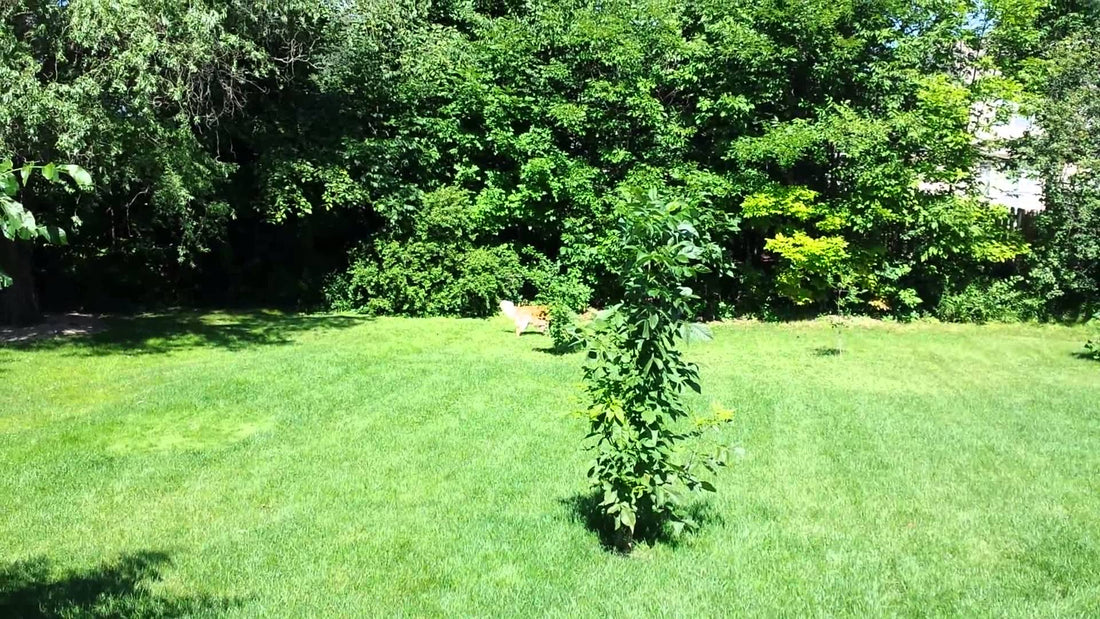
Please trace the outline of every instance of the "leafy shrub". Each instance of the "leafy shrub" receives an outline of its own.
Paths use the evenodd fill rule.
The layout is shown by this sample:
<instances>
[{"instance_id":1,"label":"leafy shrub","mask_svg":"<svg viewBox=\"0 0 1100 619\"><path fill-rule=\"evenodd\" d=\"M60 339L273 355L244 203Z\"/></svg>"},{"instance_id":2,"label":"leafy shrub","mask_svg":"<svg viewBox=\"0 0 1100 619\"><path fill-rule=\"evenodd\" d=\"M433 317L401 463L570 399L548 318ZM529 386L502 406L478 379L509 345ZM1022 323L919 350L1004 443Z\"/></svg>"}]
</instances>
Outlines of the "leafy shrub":
<instances>
[{"instance_id":1,"label":"leafy shrub","mask_svg":"<svg viewBox=\"0 0 1100 619\"><path fill-rule=\"evenodd\" d=\"M579 348L583 343L583 337L581 333L578 314L562 304L549 305L549 320L548 333L552 339L555 352L570 352Z\"/></svg>"},{"instance_id":2,"label":"leafy shrub","mask_svg":"<svg viewBox=\"0 0 1100 619\"><path fill-rule=\"evenodd\" d=\"M1100 114L1100 100L1096 95L1100 82L1100 40L1094 35L1098 4L1081 2L1080 28L1054 31L1067 36L1050 47L1039 87L1043 97L1037 101L1036 115L1044 131L1032 133L1022 146L1031 167L1040 172L1043 181L1045 210L1037 217L1036 249L1030 278L1047 300L1051 314L1076 320L1100 309L1100 132L1095 130Z\"/></svg>"},{"instance_id":3,"label":"leafy shrub","mask_svg":"<svg viewBox=\"0 0 1100 619\"><path fill-rule=\"evenodd\" d=\"M1042 302L1023 288L1023 279L1019 277L1012 277L1002 280L970 283L959 293L944 296L937 307L937 316L942 320L950 322L971 322L975 323L998 322L1014 322L1036 318L1042 311Z\"/></svg>"},{"instance_id":4,"label":"leafy shrub","mask_svg":"<svg viewBox=\"0 0 1100 619\"><path fill-rule=\"evenodd\" d=\"M1053 314L1073 316L1082 309L1100 306L1100 181L1092 196L1082 188L1075 191L1061 187L1052 186L1048 193L1049 208L1038 216L1038 223L1040 238L1039 249L1031 276L1041 294L1046 297Z\"/></svg>"},{"instance_id":5,"label":"leafy shrub","mask_svg":"<svg viewBox=\"0 0 1100 619\"><path fill-rule=\"evenodd\" d=\"M1093 339L1091 339L1086 342L1085 347L1086 354L1099 361L1100 361L1100 333ZM1095 324L1100 330L1100 311L1092 317L1092 323Z\"/></svg>"},{"instance_id":6,"label":"leafy shrub","mask_svg":"<svg viewBox=\"0 0 1100 619\"><path fill-rule=\"evenodd\" d=\"M553 340L555 350L559 352L573 351L583 343L579 331L578 314L587 308L592 296L592 290L573 270L563 274L553 275L545 282L535 301L548 307L549 319L548 333Z\"/></svg>"},{"instance_id":7,"label":"leafy shrub","mask_svg":"<svg viewBox=\"0 0 1100 619\"><path fill-rule=\"evenodd\" d=\"M564 310L574 312L581 312L588 308L592 295L592 289L574 272L568 272L551 278L544 286L536 298L537 302L551 307L558 306Z\"/></svg>"},{"instance_id":8,"label":"leafy shrub","mask_svg":"<svg viewBox=\"0 0 1100 619\"><path fill-rule=\"evenodd\" d=\"M500 299L517 299L528 278L528 273L516 251L509 245L463 249L450 245L427 241L400 242L394 241L378 241L370 250L361 248L353 253L351 264L347 270L331 278L325 293L332 308L341 311L359 311L374 315L386 314L415 316L434 315L487 316L494 312Z\"/></svg>"},{"instance_id":9,"label":"leafy shrub","mask_svg":"<svg viewBox=\"0 0 1100 619\"><path fill-rule=\"evenodd\" d=\"M479 242L487 231L481 207L465 189L446 186L422 195L413 218L394 224L394 232L403 238L377 240L369 247L362 246L350 253L348 270L331 277L325 295L333 309L359 311L370 314L487 316L493 313L501 299L521 299L525 290L543 282L552 263L532 249L522 254L510 245Z\"/></svg>"},{"instance_id":10,"label":"leafy shrub","mask_svg":"<svg viewBox=\"0 0 1100 619\"><path fill-rule=\"evenodd\" d=\"M849 257L847 250L847 242L840 236L824 236L816 238L799 231L789 236L779 233L765 243L765 249L775 253L784 259L784 267L777 276L778 290L797 304L808 304L815 300L826 288L824 283L841 270Z\"/></svg>"},{"instance_id":11,"label":"leafy shrub","mask_svg":"<svg viewBox=\"0 0 1100 619\"><path fill-rule=\"evenodd\" d=\"M631 550L636 532L648 537L658 534L667 522L674 532L693 526L680 498L684 491L715 490L712 484L698 476L698 464L712 472L726 462L722 449L713 455L684 454L682 443L731 418L733 413L719 409L711 419L700 421L691 429L682 428L690 412L684 400L685 389L700 391L697 367L683 360L678 343L694 335L708 335L705 328L690 322L693 292L683 284L704 271L703 261L720 250L706 236L699 233L692 223L693 210L685 203L662 201L654 191L647 196L634 195L622 222L619 272L623 293L623 301L601 314L585 332L589 360L584 369L588 407L590 449L596 454L588 476L602 496L598 509L615 533L615 544L621 551Z\"/></svg>"},{"instance_id":12,"label":"leafy shrub","mask_svg":"<svg viewBox=\"0 0 1100 619\"><path fill-rule=\"evenodd\" d=\"M429 313L487 316L498 310L498 304L501 299L518 299L528 276L517 252L507 245L491 247L479 247L468 250L458 257L454 279L444 286L435 309L429 308Z\"/></svg>"}]
</instances>

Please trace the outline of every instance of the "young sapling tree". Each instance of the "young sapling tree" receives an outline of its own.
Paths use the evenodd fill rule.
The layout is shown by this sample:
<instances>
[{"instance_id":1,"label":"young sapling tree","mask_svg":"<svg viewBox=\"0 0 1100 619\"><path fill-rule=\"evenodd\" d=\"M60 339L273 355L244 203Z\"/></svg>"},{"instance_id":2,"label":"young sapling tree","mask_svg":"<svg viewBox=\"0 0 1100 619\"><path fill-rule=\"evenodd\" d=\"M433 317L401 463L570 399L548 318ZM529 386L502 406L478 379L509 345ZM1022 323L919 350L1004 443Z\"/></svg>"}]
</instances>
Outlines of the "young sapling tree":
<instances>
[{"instance_id":1,"label":"young sapling tree","mask_svg":"<svg viewBox=\"0 0 1100 619\"><path fill-rule=\"evenodd\" d=\"M613 533L615 547L629 553L639 532L652 538L667 525L674 534L695 526L685 507L685 493L698 490L715 491L712 483L701 476L702 470L713 473L728 460L725 447L708 454L688 449L687 442L733 418L730 411L717 407L709 417L692 419L684 397L687 390L701 391L697 366L684 360L679 344L686 340L710 338L709 329L692 321L696 296L687 284L722 256L718 246L695 228L693 207L681 201L664 201L656 191L629 194L621 224L618 272L621 278L622 302L600 313L584 333L588 360L584 369L585 389L588 402L589 446L595 457L588 475L601 498L597 510Z\"/></svg>"}]
</instances>

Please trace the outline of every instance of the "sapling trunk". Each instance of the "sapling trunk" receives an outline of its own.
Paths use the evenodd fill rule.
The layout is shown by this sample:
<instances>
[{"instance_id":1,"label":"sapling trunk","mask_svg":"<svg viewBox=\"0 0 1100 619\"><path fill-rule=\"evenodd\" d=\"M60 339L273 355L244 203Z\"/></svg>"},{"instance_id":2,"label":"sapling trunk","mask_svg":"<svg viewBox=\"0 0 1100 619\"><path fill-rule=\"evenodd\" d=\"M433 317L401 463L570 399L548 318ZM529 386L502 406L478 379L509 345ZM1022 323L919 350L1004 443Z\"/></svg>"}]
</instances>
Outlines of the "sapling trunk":
<instances>
[{"instance_id":1,"label":"sapling trunk","mask_svg":"<svg viewBox=\"0 0 1100 619\"><path fill-rule=\"evenodd\" d=\"M12 280L11 285L0 290L0 324L24 325L37 322L41 317L34 280L32 266L33 247L30 241L18 240L10 240L0 235L0 270L8 275Z\"/></svg>"}]
</instances>

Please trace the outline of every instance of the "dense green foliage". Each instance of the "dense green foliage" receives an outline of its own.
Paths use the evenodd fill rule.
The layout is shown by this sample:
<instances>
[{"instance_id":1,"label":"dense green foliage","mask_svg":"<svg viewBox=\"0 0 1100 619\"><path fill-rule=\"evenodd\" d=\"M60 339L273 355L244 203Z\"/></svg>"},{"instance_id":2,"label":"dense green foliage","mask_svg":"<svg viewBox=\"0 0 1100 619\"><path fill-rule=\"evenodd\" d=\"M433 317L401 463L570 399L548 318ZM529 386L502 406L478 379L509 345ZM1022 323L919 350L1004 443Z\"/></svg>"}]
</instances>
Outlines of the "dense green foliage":
<instances>
[{"instance_id":1,"label":"dense green foliage","mask_svg":"<svg viewBox=\"0 0 1100 619\"><path fill-rule=\"evenodd\" d=\"M34 264L45 303L59 307L201 303L326 304L373 313L482 315L501 297L545 298L557 277L580 282L597 305L615 303L622 292L613 273L617 190L663 186L699 208L699 226L718 243L735 278L703 276L693 284L708 315L829 311L842 296L851 312L906 316L935 311L943 298L1009 275L1026 276L1022 289L1043 300L1042 313L1072 313L1097 300L1095 132L1080 131L1095 122L1096 19L1088 5L1066 1L812 0L790 4L765 0L558 0L430 2L426 0L74 1L32 0L0 6L0 155L24 161L64 160L84 165L98 180L93 196L51 192L22 200L45 224L63 225L74 212L85 222L69 247L39 249ZM973 172L982 156L975 105L1017 101L1046 129L1038 143L1016 149L1051 180L1071 161L1081 171L1066 183L1046 183L1053 208L1030 246L1008 226L1005 210L980 200Z\"/></svg>"},{"instance_id":2,"label":"dense green foliage","mask_svg":"<svg viewBox=\"0 0 1100 619\"><path fill-rule=\"evenodd\" d=\"M482 233L480 214L467 191L455 188L443 188L423 196L417 218L408 232L399 239L387 238L377 239L371 248L359 248L351 253L352 263L347 272L336 275L327 285L330 303L338 309L359 309L376 314L412 315L439 314L468 314L484 316L496 310L498 300L520 298L524 290L532 290L531 279L538 279L538 269L525 267L518 252L509 244L481 245L477 243Z\"/></svg>"},{"instance_id":3,"label":"dense green foliage","mask_svg":"<svg viewBox=\"0 0 1100 619\"><path fill-rule=\"evenodd\" d=\"M638 545L630 561L605 550L587 524L586 454L576 448L589 424L573 415L581 355L545 355L545 336L514 337L509 321L301 316L260 313L148 316L110 323L110 331L0 351L0 617L284 617L413 616L694 617L867 617L906 616L1089 617L1100 612L1100 427L1100 363L1078 358L1085 327L860 323L846 330L843 356L818 353L837 344L827 322L717 325L712 342L684 347L685 359L700 366L704 401L736 402L738 419L718 436L745 449L712 479L720 491L695 496L688 509L702 526L672 544Z\"/></svg>"},{"instance_id":4,"label":"dense green foliage","mask_svg":"<svg viewBox=\"0 0 1100 619\"><path fill-rule=\"evenodd\" d=\"M599 509L616 533L616 547L630 552L636 534L653 538L666 523L676 531L695 526L686 510L684 491L715 488L700 476L700 467L714 473L727 461L724 452L706 456L688 452L683 442L733 417L724 409L687 431L681 427L691 412L683 399L687 390L701 392L697 366L684 360L678 345L692 333L710 333L692 320L690 300L696 295L684 284L707 270L705 264L718 256L719 248L695 228L695 214L688 204L675 201L666 202L652 189L649 195L633 195L625 204L614 268L621 281L622 301L603 312L589 327L586 339L588 363L584 370L590 429L588 439L595 458L588 475L600 496Z\"/></svg>"},{"instance_id":5,"label":"dense green foliage","mask_svg":"<svg viewBox=\"0 0 1100 619\"><path fill-rule=\"evenodd\" d=\"M592 318L588 304L592 297L592 289L582 282L576 272L557 275L552 272L547 272L547 280L536 300L547 307L549 320L548 331L557 352L568 352L583 346L583 323Z\"/></svg>"},{"instance_id":6,"label":"dense green foliage","mask_svg":"<svg viewBox=\"0 0 1100 619\"><path fill-rule=\"evenodd\" d=\"M1085 316L1100 305L1100 131L1096 128L1100 120L1100 70L1100 3L1082 2L1061 14L1045 14L1041 43L1050 46L1044 61L1032 69L1040 98L1034 104L1036 116L1044 132L1023 141L1019 146L1021 153L1041 174L1045 184L1047 209L1040 219L1040 238L1036 244L1037 256L1031 278L1038 292L1058 313Z\"/></svg>"},{"instance_id":7,"label":"dense green foliage","mask_svg":"<svg viewBox=\"0 0 1100 619\"><path fill-rule=\"evenodd\" d=\"M961 292L944 296L936 309L937 316L945 321L982 323L991 322L1014 322L1034 319L1040 316L1043 308L1041 300L1027 290L1024 280L1018 276L998 280L990 281L975 281L967 285Z\"/></svg>"},{"instance_id":8,"label":"dense green foliage","mask_svg":"<svg viewBox=\"0 0 1100 619\"><path fill-rule=\"evenodd\" d=\"M238 213L230 176L244 172L242 154L235 156L228 119L251 122L241 114L255 93L274 95L303 60L299 54L318 34L310 3L302 2L297 8L282 0L261 1L83 0L72 2L32 0L2 4L0 13L0 157L13 157L17 167L28 161L69 161L84 166L97 181L95 195L71 196L61 192L22 196L23 203L45 223L66 225L74 211L84 223L67 248L50 253L43 289L47 300L70 305L156 300L167 302L185 300L198 275L196 258L205 252L226 251L227 225Z\"/></svg>"}]
</instances>

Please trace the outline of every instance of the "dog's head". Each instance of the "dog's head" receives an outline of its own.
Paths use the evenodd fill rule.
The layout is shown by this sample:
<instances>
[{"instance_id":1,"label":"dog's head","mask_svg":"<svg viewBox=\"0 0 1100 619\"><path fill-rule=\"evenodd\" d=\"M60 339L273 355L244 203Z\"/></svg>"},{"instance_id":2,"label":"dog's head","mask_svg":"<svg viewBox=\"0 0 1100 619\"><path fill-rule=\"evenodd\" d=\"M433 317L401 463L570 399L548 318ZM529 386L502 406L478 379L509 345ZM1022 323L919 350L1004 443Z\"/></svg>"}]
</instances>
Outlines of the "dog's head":
<instances>
[{"instance_id":1,"label":"dog's head","mask_svg":"<svg viewBox=\"0 0 1100 619\"><path fill-rule=\"evenodd\" d=\"M500 308L503 313L507 316L512 316L515 311L515 306L513 302L505 300L500 301Z\"/></svg>"}]
</instances>

